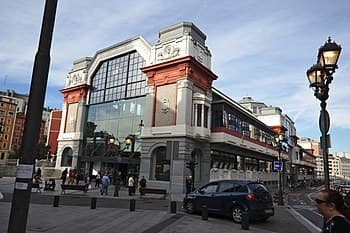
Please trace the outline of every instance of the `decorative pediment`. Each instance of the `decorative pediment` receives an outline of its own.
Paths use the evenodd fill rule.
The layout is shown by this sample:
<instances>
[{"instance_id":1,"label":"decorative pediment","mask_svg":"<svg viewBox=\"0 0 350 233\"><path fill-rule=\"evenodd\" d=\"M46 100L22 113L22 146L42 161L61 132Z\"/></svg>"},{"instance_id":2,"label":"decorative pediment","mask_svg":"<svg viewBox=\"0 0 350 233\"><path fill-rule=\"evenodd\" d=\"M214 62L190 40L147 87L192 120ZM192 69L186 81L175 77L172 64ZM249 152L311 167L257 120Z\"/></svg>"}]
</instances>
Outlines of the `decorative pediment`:
<instances>
[{"instance_id":1,"label":"decorative pediment","mask_svg":"<svg viewBox=\"0 0 350 233\"><path fill-rule=\"evenodd\" d=\"M87 74L86 70L80 70L68 74L66 78L65 88L66 87L70 87L83 84L86 84L87 80Z\"/></svg>"}]
</instances>

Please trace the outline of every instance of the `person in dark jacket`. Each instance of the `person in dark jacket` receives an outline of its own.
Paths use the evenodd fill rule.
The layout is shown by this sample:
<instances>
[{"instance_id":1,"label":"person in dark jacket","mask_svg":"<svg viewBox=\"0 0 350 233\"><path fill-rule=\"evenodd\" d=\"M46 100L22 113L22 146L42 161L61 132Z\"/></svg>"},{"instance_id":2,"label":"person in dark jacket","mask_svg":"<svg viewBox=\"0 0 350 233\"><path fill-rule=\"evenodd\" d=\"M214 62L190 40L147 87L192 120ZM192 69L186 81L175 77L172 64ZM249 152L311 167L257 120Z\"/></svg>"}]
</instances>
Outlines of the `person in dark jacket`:
<instances>
[{"instance_id":1,"label":"person in dark jacket","mask_svg":"<svg viewBox=\"0 0 350 233\"><path fill-rule=\"evenodd\" d=\"M139 183L141 188L146 188L146 182L147 182L144 176L143 175Z\"/></svg>"},{"instance_id":2,"label":"person in dark jacket","mask_svg":"<svg viewBox=\"0 0 350 233\"><path fill-rule=\"evenodd\" d=\"M350 228L350 214L349 209L345 206L344 201L342 196L337 190L326 189L321 191L317 194L317 198L315 200L315 204L318 210L325 218L325 223L322 230L322 233L348 233Z\"/></svg>"},{"instance_id":3,"label":"person in dark jacket","mask_svg":"<svg viewBox=\"0 0 350 233\"><path fill-rule=\"evenodd\" d=\"M141 190L142 188L146 188L146 184L147 182L144 176L143 175L140 181L139 182L140 186L139 190L140 188L139 192L140 190L140 195L144 195L144 194Z\"/></svg>"},{"instance_id":4,"label":"person in dark jacket","mask_svg":"<svg viewBox=\"0 0 350 233\"><path fill-rule=\"evenodd\" d=\"M115 186L114 195L115 197L119 196L119 192L121 183L121 172L115 172L116 176L115 174L115 180L114 178L115 182Z\"/></svg>"},{"instance_id":5,"label":"person in dark jacket","mask_svg":"<svg viewBox=\"0 0 350 233\"><path fill-rule=\"evenodd\" d=\"M68 172L68 170L66 167L65 170L62 171L61 176L62 184L65 184Z\"/></svg>"},{"instance_id":6,"label":"person in dark jacket","mask_svg":"<svg viewBox=\"0 0 350 233\"><path fill-rule=\"evenodd\" d=\"M190 193L192 190L192 177L191 176L187 176L186 179L186 194Z\"/></svg>"}]
</instances>

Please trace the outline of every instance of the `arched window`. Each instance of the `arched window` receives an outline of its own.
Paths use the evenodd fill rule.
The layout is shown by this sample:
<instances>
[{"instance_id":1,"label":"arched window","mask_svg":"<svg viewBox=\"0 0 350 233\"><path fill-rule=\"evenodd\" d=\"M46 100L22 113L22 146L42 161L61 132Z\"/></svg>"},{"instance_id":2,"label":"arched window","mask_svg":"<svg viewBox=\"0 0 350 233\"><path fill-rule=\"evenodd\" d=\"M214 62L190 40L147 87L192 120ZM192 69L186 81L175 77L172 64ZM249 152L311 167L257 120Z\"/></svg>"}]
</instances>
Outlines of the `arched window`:
<instances>
[{"instance_id":1,"label":"arched window","mask_svg":"<svg viewBox=\"0 0 350 233\"><path fill-rule=\"evenodd\" d=\"M154 174L153 172L154 176L153 176L155 180L168 181L170 180L170 158L166 158L166 147L157 147L153 152L153 157L152 155L153 160L154 170L153 168Z\"/></svg>"},{"instance_id":2,"label":"arched window","mask_svg":"<svg viewBox=\"0 0 350 233\"><path fill-rule=\"evenodd\" d=\"M73 152L71 148L69 147L68 147L64 149L62 153L61 164L62 167L68 167L72 165L72 158Z\"/></svg>"}]
</instances>

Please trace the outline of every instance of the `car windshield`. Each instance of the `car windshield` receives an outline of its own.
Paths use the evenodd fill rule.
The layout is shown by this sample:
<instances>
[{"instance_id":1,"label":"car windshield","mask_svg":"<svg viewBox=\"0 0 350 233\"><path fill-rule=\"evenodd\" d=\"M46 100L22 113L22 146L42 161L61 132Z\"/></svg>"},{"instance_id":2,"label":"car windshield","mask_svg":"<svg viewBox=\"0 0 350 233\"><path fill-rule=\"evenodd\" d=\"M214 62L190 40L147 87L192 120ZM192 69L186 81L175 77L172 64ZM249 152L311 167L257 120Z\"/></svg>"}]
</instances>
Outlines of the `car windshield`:
<instances>
[{"instance_id":1,"label":"car windshield","mask_svg":"<svg viewBox=\"0 0 350 233\"><path fill-rule=\"evenodd\" d=\"M252 183L248 184L249 188L254 192L266 192L268 191L265 186L259 183Z\"/></svg>"}]
</instances>

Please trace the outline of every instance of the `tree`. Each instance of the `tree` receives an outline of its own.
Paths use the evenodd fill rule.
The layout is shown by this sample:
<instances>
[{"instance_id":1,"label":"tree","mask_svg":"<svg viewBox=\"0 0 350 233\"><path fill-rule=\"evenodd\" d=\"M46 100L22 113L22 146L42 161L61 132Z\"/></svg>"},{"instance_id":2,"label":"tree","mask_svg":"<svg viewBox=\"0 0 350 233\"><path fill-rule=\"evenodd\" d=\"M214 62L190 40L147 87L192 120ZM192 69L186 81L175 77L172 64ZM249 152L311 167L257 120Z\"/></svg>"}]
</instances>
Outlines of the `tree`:
<instances>
[{"instance_id":1,"label":"tree","mask_svg":"<svg viewBox=\"0 0 350 233\"><path fill-rule=\"evenodd\" d=\"M49 152L50 148L50 146L48 145L43 144L45 143L41 143L36 145L36 152L34 158L35 159L39 159L37 160L43 159L47 159L48 157Z\"/></svg>"},{"instance_id":2,"label":"tree","mask_svg":"<svg viewBox=\"0 0 350 233\"><path fill-rule=\"evenodd\" d=\"M10 150L9 159L18 159L22 156L22 152L21 147L15 147L11 152Z\"/></svg>"}]
</instances>

